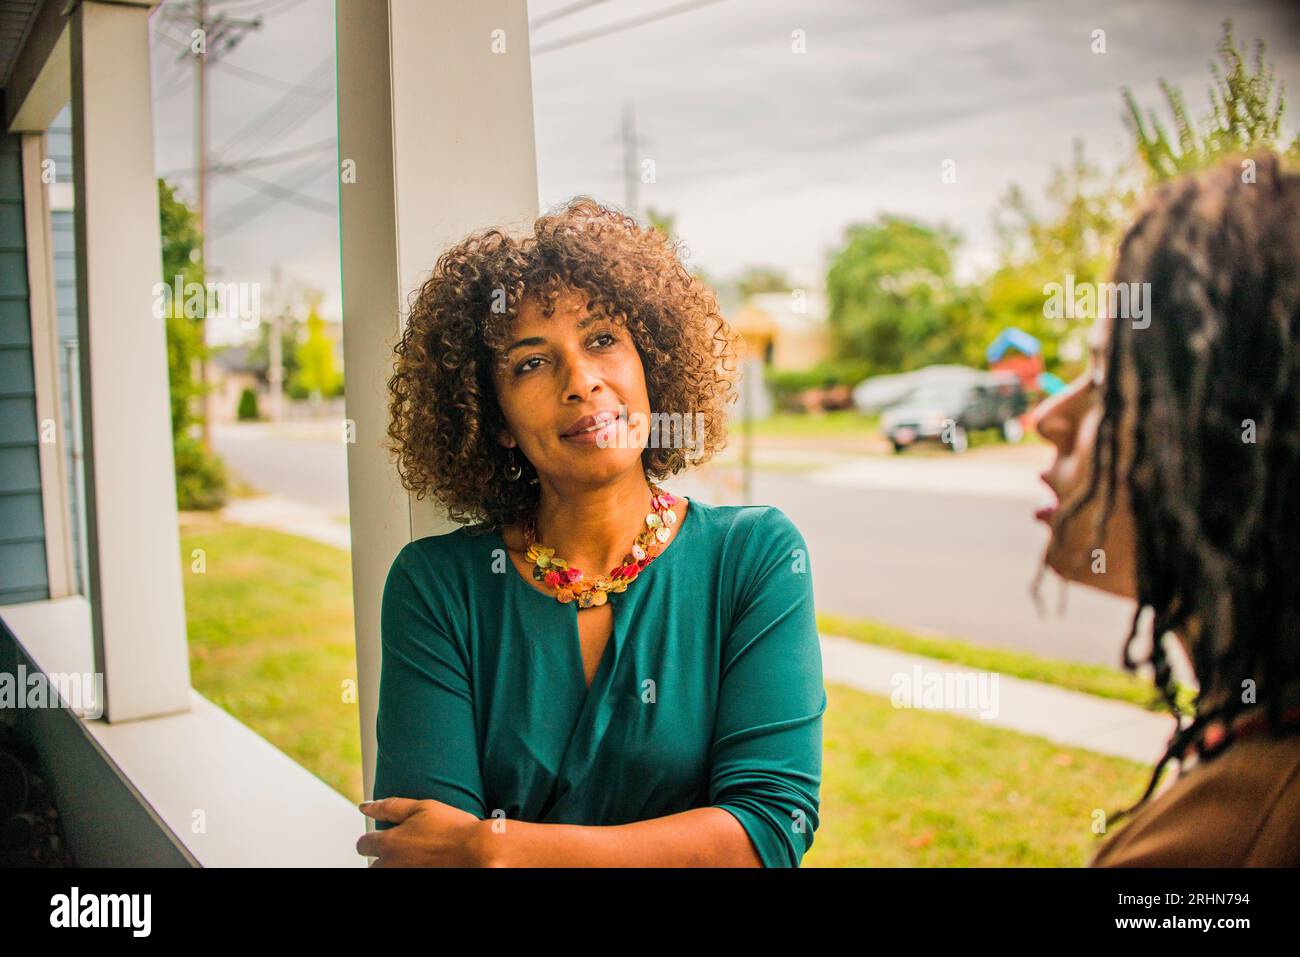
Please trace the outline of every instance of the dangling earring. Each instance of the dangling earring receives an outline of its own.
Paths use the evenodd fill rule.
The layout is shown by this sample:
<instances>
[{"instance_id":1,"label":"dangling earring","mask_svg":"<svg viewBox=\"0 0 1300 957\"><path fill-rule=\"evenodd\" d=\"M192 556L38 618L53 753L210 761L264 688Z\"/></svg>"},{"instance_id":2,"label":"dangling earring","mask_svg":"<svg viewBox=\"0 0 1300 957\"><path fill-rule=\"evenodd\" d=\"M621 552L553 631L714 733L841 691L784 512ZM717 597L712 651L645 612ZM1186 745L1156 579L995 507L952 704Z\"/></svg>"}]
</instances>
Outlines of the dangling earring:
<instances>
[{"instance_id":1,"label":"dangling earring","mask_svg":"<svg viewBox=\"0 0 1300 957\"><path fill-rule=\"evenodd\" d=\"M516 481L522 476L522 469L516 460L513 447L509 451L509 462L505 472L505 478L509 481Z\"/></svg>"}]
</instances>

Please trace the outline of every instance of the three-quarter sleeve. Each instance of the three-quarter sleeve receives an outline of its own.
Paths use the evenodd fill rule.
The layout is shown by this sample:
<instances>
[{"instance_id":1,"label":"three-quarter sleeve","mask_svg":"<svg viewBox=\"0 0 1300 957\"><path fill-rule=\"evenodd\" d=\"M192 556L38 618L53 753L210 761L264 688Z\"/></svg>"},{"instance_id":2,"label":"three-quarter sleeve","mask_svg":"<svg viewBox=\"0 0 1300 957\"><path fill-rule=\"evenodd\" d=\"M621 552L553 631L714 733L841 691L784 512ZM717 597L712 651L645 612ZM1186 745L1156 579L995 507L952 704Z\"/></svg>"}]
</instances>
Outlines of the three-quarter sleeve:
<instances>
[{"instance_id":1,"label":"three-quarter sleeve","mask_svg":"<svg viewBox=\"0 0 1300 957\"><path fill-rule=\"evenodd\" d=\"M818 822L822 753L822 716L827 705L808 551L800 531L781 510L770 506L745 516L753 525L736 556L744 572L738 576L735 610L730 631L722 640L719 702L711 752L710 803L731 812L743 825L765 867L797 867L812 844Z\"/></svg>"},{"instance_id":2,"label":"three-quarter sleeve","mask_svg":"<svg viewBox=\"0 0 1300 957\"><path fill-rule=\"evenodd\" d=\"M377 752L374 793L375 800L391 796L438 800L484 818L486 814L478 751L468 653L452 627L434 569L416 541L404 547L391 566L383 591L381 614L381 674L376 728ZM378 830L393 826L385 822L376 822Z\"/></svg>"}]
</instances>

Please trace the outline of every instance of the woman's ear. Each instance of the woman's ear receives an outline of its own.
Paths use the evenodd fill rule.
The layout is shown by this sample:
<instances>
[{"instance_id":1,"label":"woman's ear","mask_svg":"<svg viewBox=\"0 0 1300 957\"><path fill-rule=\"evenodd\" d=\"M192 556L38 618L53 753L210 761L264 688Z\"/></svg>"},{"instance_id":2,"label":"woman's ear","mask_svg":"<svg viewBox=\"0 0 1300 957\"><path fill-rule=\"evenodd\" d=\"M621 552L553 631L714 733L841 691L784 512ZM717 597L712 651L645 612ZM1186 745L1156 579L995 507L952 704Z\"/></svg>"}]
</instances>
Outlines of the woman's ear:
<instances>
[{"instance_id":1,"label":"woman's ear","mask_svg":"<svg viewBox=\"0 0 1300 957\"><path fill-rule=\"evenodd\" d=\"M517 442L510 433L503 431L497 433L497 437L498 443L507 448L513 448L517 446Z\"/></svg>"}]
</instances>

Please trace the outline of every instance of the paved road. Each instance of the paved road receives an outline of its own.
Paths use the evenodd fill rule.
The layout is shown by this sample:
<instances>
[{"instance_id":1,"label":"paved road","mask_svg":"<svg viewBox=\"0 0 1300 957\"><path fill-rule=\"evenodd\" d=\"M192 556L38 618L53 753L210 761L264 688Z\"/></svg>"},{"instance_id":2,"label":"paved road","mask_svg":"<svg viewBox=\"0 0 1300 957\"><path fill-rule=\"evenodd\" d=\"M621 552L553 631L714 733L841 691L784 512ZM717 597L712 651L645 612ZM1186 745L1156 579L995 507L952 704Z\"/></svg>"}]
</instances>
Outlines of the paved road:
<instances>
[{"instance_id":1,"label":"paved road","mask_svg":"<svg viewBox=\"0 0 1300 957\"><path fill-rule=\"evenodd\" d=\"M812 476L763 471L755 476L755 501L778 505L791 517L809 543L818 611L876 620L908 629L963 637L979 643L1083 662L1117 666L1130 615L1128 603L1076 586L1064 591L1065 610L1059 609L1063 591L1054 576L1045 577L1040 592L1044 609L1041 613L1029 593L1047 537L1045 527L1031 519L1035 499L823 483ZM739 503L739 496L728 500L725 487L700 478L674 483L673 488L711 502ZM944 468L943 462L926 462L929 467Z\"/></svg>"},{"instance_id":2,"label":"paved road","mask_svg":"<svg viewBox=\"0 0 1300 957\"><path fill-rule=\"evenodd\" d=\"M1029 592L1046 539L1046 528L1032 520L1041 448L1008 455L970 453L959 461L945 456L871 457L815 472L758 471L754 479L754 501L779 505L801 529L810 548L818 610L841 615L873 619L905 628L962 637L978 643L1082 662L1116 666L1129 621L1129 604L1075 585L1066 590L1064 611L1060 611L1061 584L1049 575L1040 589L1045 610L1040 613ZM248 432L221 428L215 433L218 450L252 485L344 514L347 510L345 450L341 442L240 437ZM712 467L665 484L670 489L715 504L741 504L738 476L733 468Z\"/></svg>"}]
</instances>

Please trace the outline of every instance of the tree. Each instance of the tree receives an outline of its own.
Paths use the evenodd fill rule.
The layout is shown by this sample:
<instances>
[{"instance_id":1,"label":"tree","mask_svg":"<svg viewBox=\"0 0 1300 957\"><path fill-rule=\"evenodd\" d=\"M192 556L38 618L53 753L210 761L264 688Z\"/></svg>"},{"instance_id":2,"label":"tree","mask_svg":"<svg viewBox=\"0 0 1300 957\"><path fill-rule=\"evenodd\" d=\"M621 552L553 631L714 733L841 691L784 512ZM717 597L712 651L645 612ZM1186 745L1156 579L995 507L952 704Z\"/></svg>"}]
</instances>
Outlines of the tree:
<instances>
[{"instance_id":1,"label":"tree","mask_svg":"<svg viewBox=\"0 0 1300 957\"><path fill-rule=\"evenodd\" d=\"M688 273L704 284L715 290L719 290L719 283L702 268L691 266L689 262L690 256L689 246L679 239L675 232L676 215L659 211L651 207L646 208L646 219L651 228L661 233L678 247L678 253Z\"/></svg>"},{"instance_id":2,"label":"tree","mask_svg":"<svg viewBox=\"0 0 1300 957\"><path fill-rule=\"evenodd\" d=\"M333 340L325 333L325 323L317 311L317 305L313 301L305 323L306 333L296 350L297 375L295 388L316 398L332 396L337 392L340 378L335 361Z\"/></svg>"},{"instance_id":3,"label":"tree","mask_svg":"<svg viewBox=\"0 0 1300 957\"><path fill-rule=\"evenodd\" d=\"M200 394L200 388L194 380L193 370L197 363L206 359L207 348L202 331L202 322L185 316L183 298L171 300L165 316L174 456L178 507L184 510L217 508L225 502L227 487L225 471L220 459L206 450L191 431L200 420L193 410L193 399ZM162 257L162 282L174 289L175 276L180 276L182 284L204 282L205 268L201 259L196 216L165 180L158 178Z\"/></svg>"},{"instance_id":4,"label":"tree","mask_svg":"<svg viewBox=\"0 0 1300 957\"><path fill-rule=\"evenodd\" d=\"M294 379L298 371L298 343L305 332L303 321L294 314L290 305L281 309L277 304L275 317L279 319L282 365L286 382ZM270 320L258 323L258 340L248 351L248 362L262 382L269 382L270 350L271 336L275 323Z\"/></svg>"},{"instance_id":5,"label":"tree","mask_svg":"<svg viewBox=\"0 0 1300 957\"><path fill-rule=\"evenodd\" d=\"M675 238L675 215L667 213L662 213L652 207L646 207L646 220L652 228L671 238Z\"/></svg>"},{"instance_id":6,"label":"tree","mask_svg":"<svg viewBox=\"0 0 1300 957\"><path fill-rule=\"evenodd\" d=\"M944 227L933 227L908 218L884 214L871 222L854 224L846 230L844 246L834 257L827 275L828 320L838 358L861 360L872 373L896 372L956 359L961 353L962 330L954 326L966 313L961 306L962 292L954 281L952 259L961 237Z\"/></svg>"},{"instance_id":7,"label":"tree","mask_svg":"<svg viewBox=\"0 0 1300 957\"><path fill-rule=\"evenodd\" d=\"M1119 235L1135 197L1124 184L1122 171L1108 176L1086 158L1082 140L1075 139L1070 164L1054 167L1044 192L1045 210L1033 206L1018 185L1009 186L993 216L1001 245L998 268L983 284L983 314L980 320L981 352L998 332L1013 325L1035 336L1043 344L1045 365L1052 371L1073 371L1083 355L1061 354L1063 344L1081 335L1091 317L1053 318L1047 315L1045 287L1050 283L1064 284L1071 276L1075 285L1106 281Z\"/></svg>"},{"instance_id":8,"label":"tree","mask_svg":"<svg viewBox=\"0 0 1300 957\"><path fill-rule=\"evenodd\" d=\"M750 266L743 271L735 281L735 286L740 296L744 299L756 294L787 291L792 289L792 285L784 272L774 267L760 266Z\"/></svg>"},{"instance_id":9,"label":"tree","mask_svg":"<svg viewBox=\"0 0 1300 957\"><path fill-rule=\"evenodd\" d=\"M1172 135L1153 110L1144 115L1131 91L1125 87L1122 92L1127 109L1126 120L1134 137L1137 154L1151 182L1158 182L1211 165L1221 158L1258 149L1276 150L1285 108L1284 89L1276 84L1273 68L1265 63L1263 39L1255 39L1253 70L1235 44L1230 19L1223 22L1223 35L1218 46L1219 63L1210 62L1213 84L1209 90L1210 110L1196 122L1189 116L1181 90L1162 79L1160 85L1173 126ZM1300 135L1295 136L1285 153L1300 161Z\"/></svg>"}]
</instances>

